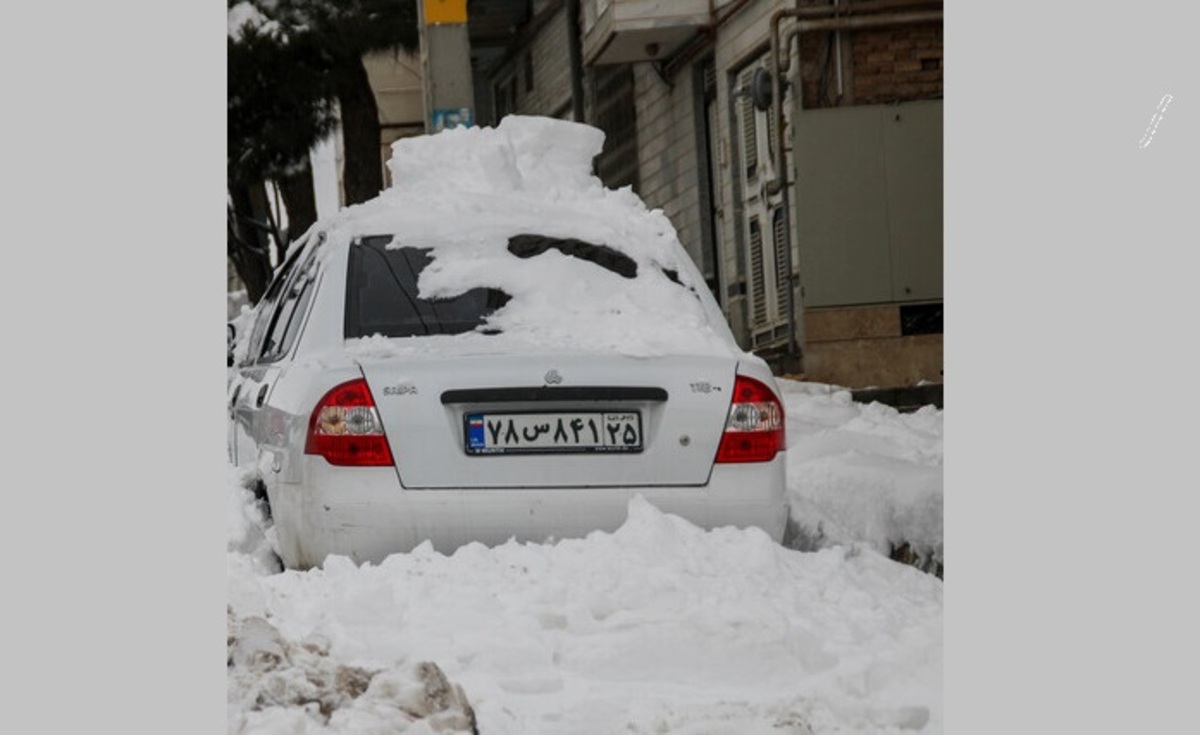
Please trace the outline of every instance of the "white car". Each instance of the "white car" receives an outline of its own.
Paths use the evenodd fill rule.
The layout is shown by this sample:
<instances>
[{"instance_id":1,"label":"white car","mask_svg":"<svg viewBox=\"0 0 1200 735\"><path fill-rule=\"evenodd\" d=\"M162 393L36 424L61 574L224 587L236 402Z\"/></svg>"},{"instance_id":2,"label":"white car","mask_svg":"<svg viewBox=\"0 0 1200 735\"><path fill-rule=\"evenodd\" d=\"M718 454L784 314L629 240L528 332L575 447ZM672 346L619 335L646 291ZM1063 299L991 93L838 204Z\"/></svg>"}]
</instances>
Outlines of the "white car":
<instances>
[{"instance_id":1,"label":"white car","mask_svg":"<svg viewBox=\"0 0 1200 735\"><path fill-rule=\"evenodd\" d=\"M647 209L630 190L606 190L590 172L604 135L589 126L541 118L508 117L496 128L455 129L398 142L391 164L396 184L379 197L317 224L291 250L237 342L229 387L231 460L252 467L273 519L280 556L288 568L319 566L331 553L372 564L427 541L445 554L468 542L545 541L618 528L635 495L703 527L756 526L780 541L786 523L784 414L772 373L761 359L739 350L716 303L663 213Z\"/></svg>"}]
</instances>

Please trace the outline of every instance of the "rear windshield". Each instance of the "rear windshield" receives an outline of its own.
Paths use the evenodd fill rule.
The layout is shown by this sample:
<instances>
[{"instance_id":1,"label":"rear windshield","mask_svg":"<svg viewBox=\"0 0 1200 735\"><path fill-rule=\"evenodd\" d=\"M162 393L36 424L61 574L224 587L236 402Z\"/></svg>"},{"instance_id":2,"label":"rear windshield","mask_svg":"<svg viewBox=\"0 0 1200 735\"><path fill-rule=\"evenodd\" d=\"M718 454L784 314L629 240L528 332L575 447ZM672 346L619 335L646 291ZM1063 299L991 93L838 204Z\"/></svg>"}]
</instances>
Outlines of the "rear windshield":
<instances>
[{"instance_id":1,"label":"rear windshield","mask_svg":"<svg viewBox=\"0 0 1200 735\"><path fill-rule=\"evenodd\" d=\"M481 329L486 318L509 301L510 295L497 289L475 288L449 299L423 299L418 296L417 282L421 273L433 260L428 250L409 247L388 249L392 236L365 237L350 249L348 269L345 338L367 337L377 334L387 337L401 337L457 334L475 330L492 334L494 330Z\"/></svg>"}]
</instances>

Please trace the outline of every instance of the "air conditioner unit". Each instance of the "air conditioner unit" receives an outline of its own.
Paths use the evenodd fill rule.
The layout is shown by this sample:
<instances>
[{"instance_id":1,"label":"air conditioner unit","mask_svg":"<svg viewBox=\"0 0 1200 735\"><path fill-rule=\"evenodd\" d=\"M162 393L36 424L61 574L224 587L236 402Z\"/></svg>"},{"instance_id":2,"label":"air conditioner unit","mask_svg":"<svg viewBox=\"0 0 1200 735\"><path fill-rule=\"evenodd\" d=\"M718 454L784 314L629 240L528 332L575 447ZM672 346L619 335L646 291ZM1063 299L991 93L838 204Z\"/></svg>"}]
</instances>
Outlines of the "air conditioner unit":
<instances>
[{"instance_id":1,"label":"air conditioner unit","mask_svg":"<svg viewBox=\"0 0 1200 735\"><path fill-rule=\"evenodd\" d=\"M594 65L627 63L660 60L669 56L692 37L701 28L711 21L712 0L583 0L583 50L586 63Z\"/></svg>"}]
</instances>

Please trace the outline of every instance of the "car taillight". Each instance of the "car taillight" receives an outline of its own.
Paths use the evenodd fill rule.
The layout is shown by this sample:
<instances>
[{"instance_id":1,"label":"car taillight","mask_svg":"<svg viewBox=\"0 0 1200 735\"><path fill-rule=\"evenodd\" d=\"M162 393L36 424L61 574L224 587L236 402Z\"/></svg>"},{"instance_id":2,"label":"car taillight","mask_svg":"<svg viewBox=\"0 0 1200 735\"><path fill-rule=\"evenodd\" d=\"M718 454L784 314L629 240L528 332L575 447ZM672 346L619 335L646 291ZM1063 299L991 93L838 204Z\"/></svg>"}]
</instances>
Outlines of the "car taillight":
<instances>
[{"instance_id":1,"label":"car taillight","mask_svg":"<svg viewBox=\"0 0 1200 735\"><path fill-rule=\"evenodd\" d=\"M761 462L773 459L778 452L786 449L783 406L772 390L765 384L755 379L738 375L735 382L732 400L725 429L716 458L717 463Z\"/></svg>"},{"instance_id":2,"label":"car taillight","mask_svg":"<svg viewBox=\"0 0 1200 735\"><path fill-rule=\"evenodd\" d=\"M365 379L356 379L334 387L322 397L311 415L305 453L323 456L330 464L342 466L389 466L393 464L393 457L371 394Z\"/></svg>"}]
</instances>

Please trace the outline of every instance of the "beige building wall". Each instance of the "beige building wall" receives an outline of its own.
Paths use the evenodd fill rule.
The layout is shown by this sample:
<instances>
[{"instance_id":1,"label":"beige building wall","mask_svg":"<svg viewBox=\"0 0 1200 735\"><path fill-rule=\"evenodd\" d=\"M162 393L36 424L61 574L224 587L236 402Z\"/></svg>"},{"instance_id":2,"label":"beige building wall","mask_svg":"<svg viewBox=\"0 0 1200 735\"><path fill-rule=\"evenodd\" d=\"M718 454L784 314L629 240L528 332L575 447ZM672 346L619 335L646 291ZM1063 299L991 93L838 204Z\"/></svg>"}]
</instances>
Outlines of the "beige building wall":
<instances>
[{"instance_id":1,"label":"beige building wall","mask_svg":"<svg viewBox=\"0 0 1200 735\"><path fill-rule=\"evenodd\" d=\"M661 78L650 63L634 64L636 92L635 96L639 149L639 193L651 208L661 208L676 228L682 243L697 264L703 263L700 198L701 180L707 174L699 169L697 146L703 144L703 133L695 124L695 92L691 70L681 70L672 86Z\"/></svg>"},{"instance_id":2,"label":"beige building wall","mask_svg":"<svg viewBox=\"0 0 1200 735\"><path fill-rule=\"evenodd\" d=\"M395 52L380 52L364 57L364 65L376 97L381 127L381 147L385 186L390 185L390 171L386 164L391 155L391 144L400 138L424 133L424 106L419 56L400 50Z\"/></svg>"},{"instance_id":3,"label":"beige building wall","mask_svg":"<svg viewBox=\"0 0 1200 735\"><path fill-rule=\"evenodd\" d=\"M517 49L515 54L497 69L491 79L493 104L495 109L488 111L488 118L494 117L497 124L502 114L542 115L569 119L571 111L571 93L570 62L567 31L568 19L564 3L542 3L543 23L538 33Z\"/></svg>"}]
</instances>

